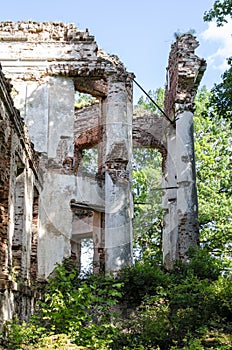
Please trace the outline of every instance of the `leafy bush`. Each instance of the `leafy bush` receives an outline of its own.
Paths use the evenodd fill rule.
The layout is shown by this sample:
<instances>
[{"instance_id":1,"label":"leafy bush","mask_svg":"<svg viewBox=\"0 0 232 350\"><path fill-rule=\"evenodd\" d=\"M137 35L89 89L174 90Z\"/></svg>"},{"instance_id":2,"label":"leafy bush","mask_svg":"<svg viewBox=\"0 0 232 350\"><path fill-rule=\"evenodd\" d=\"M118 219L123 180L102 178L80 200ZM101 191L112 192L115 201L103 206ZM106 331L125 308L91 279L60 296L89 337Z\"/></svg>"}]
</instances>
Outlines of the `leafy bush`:
<instances>
[{"instance_id":1,"label":"leafy bush","mask_svg":"<svg viewBox=\"0 0 232 350\"><path fill-rule=\"evenodd\" d=\"M157 288L160 288L160 286L167 288L171 282L169 274L165 273L161 266L157 265L152 261L144 260L146 261L137 261L133 267L128 267L124 269L121 273L119 277L120 281L123 283L122 292L122 301L127 303L129 307L130 306L139 306L143 300L147 295L155 295Z\"/></svg>"},{"instance_id":2,"label":"leafy bush","mask_svg":"<svg viewBox=\"0 0 232 350\"><path fill-rule=\"evenodd\" d=\"M82 279L78 278L78 272L70 260L65 260L63 265L58 265L50 278L46 288L44 298L38 304L38 310L28 323L19 324L15 321L5 326L4 345L8 350L27 349L78 349L82 349L143 350L167 350L182 349L189 350L214 349L229 350L232 339L231 333L232 325L232 285L230 277L221 275L218 259L213 258L201 250L192 250L189 255L189 264L185 265L178 263L172 271L165 271L162 266L157 265L153 262L136 262L135 266L126 268L115 278L111 276L98 276L90 275Z\"/></svg>"},{"instance_id":3,"label":"leafy bush","mask_svg":"<svg viewBox=\"0 0 232 350\"><path fill-rule=\"evenodd\" d=\"M124 298L128 303L134 302L137 306L131 313L128 319L121 322L121 336L118 342L122 348L129 349L171 349L181 348L186 349L229 349L231 328L232 286L230 278L221 277L221 265L218 259L212 258L206 251L199 249L194 249L189 252L189 264L177 263L171 272L165 271L160 267L145 263L139 263L133 268L125 270L121 277L124 282L123 293ZM214 339L213 348L210 344L209 335Z\"/></svg>"},{"instance_id":4,"label":"leafy bush","mask_svg":"<svg viewBox=\"0 0 232 350\"><path fill-rule=\"evenodd\" d=\"M65 335L63 334L59 334L57 335L51 336L40 339L38 343L33 345L23 347L23 349L28 350L35 350L33 349L41 350L45 350L49 349L51 350L55 349L64 350L88 350L88 348L76 345L71 343L70 339Z\"/></svg>"},{"instance_id":5,"label":"leafy bush","mask_svg":"<svg viewBox=\"0 0 232 350\"><path fill-rule=\"evenodd\" d=\"M194 275L201 280L207 279L211 281L216 280L220 275L223 268L223 264L220 260L213 257L204 249L194 247L190 247L188 254L189 260L188 264L181 263L180 261L176 261L174 268L171 273L174 278L180 278L180 279L184 278L188 275Z\"/></svg>"},{"instance_id":6,"label":"leafy bush","mask_svg":"<svg viewBox=\"0 0 232 350\"><path fill-rule=\"evenodd\" d=\"M82 280L78 278L78 270L73 266L71 260L65 260L63 265L57 265L47 284L43 300L38 302L38 310L28 323L19 324L15 322L7 326L7 337L8 349L16 349L23 345L24 347L30 344L36 344L40 338L60 334L64 334L77 345L86 346L99 349L107 349L112 341L113 336L117 330L111 321L115 316L112 309L117 300L121 295L119 291L122 285L112 277L91 276ZM44 346L42 341L41 346Z\"/></svg>"}]
</instances>

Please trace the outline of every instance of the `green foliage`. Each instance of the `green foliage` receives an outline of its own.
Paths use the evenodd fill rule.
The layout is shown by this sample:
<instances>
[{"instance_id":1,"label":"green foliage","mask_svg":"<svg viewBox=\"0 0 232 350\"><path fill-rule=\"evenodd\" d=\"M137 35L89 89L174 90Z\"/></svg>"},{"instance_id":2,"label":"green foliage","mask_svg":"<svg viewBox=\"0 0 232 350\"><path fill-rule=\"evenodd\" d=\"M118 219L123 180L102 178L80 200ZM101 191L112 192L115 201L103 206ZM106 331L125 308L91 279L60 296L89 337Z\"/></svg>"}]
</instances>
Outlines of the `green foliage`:
<instances>
[{"instance_id":1,"label":"green foliage","mask_svg":"<svg viewBox=\"0 0 232 350\"><path fill-rule=\"evenodd\" d=\"M211 106L217 114L217 116L227 120L231 122L232 104L232 59L231 56L228 60L229 68L222 76L222 82L214 86L212 90L212 94L210 100L210 104ZM222 1L216 0L214 4L212 9L205 13L204 18L205 21L211 21L215 19L218 26L222 26L229 21L227 19L232 17L232 0L226 0Z\"/></svg>"},{"instance_id":2,"label":"green foliage","mask_svg":"<svg viewBox=\"0 0 232 350\"><path fill-rule=\"evenodd\" d=\"M221 260L213 258L205 249L201 249L193 247L190 247L188 254L189 260L188 264L183 263L177 260L171 273L175 275L178 271L181 273L177 273L177 276L183 278L187 277L189 275L196 276L200 280L206 279L212 281L217 280L219 277L224 266Z\"/></svg>"},{"instance_id":3,"label":"green foliage","mask_svg":"<svg viewBox=\"0 0 232 350\"><path fill-rule=\"evenodd\" d=\"M229 259L231 250L232 232L232 219L231 215L232 209L232 198L231 193L232 189L231 174L231 160L232 156L231 143L232 140L229 120L219 118L209 105L210 97L213 94L203 88L198 94L195 100L196 109L194 117L195 125L195 144L196 166L199 207L199 219L201 231L201 242L214 254L219 256L229 264L231 260Z\"/></svg>"},{"instance_id":4,"label":"green foliage","mask_svg":"<svg viewBox=\"0 0 232 350\"><path fill-rule=\"evenodd\" d=\"M156 149L138 149L140 148L134 150L133 157L133 185L134 207L134 220L133 225L136 256L145 259L153 259L161 255L161 241L162 219L161 196L162 194L160 190L161 186L161 155Z\"/></svg>"},{"instance_id":5,"label":"green foliage","mask_svg":"<svg viewBox=\"0 0 232 350\"><path fill-rule=\"evenodd\" d=\"M212 251L228 261L228 265L231 266L231 261L230 257L232 237L232 219L231 215L232 207L232 199L231 194L232 190L231 169L232 150L231 145L232 138L231 133L232 89L232 58L228 58L228 62L230 66L228 70L222 75L222 82L214 86L211 93L207 95L206 91L199 93L197 102L201 109L200 114L198 108L198 119L198 128L196 131L197 138L196 146L198 161L205 165L205 170L201 167L198 177L200 181L198 182L200 206L200 220L202 231L202 239L204 243ZM227 22L228 17L232 17L232 1L228 0L220 1L216 0L211 10L205 13L204 20L209 21L216 19L217 26L221 26ZM201 140L198 144L198 134ZM209 132L207 136L206 132L207 128ZM201 129L206 130L203 134ZM211 169L210 173L207 168Z\"/></svg>"},{"instance_id":6,"label":"green foliage","mask_svg":"<svg viewBox=\"0 0 232 350\"><path fill-rule=\"evenodd\" d=\"M161 155L157 149L136 148L133 152L133 174L132 172L133 181L134 211L134 218L133 225L135 248L135 257L141 259L149 259L161 260L161 248L162 226L162 215L161 198L162 194L161 187ZM147 97L142 96L135 107L135 114L138 115L148 113L162 114L160 112L151 100ZM148 92L149 95L163 110L165 89L159 88L159 89Z\"/></svg>"},{"instance_id":7,"label":"green foliage","mask_svg":"<svg viewBox=\"0 0 232 350\"><path fill-rule=\"evenodd\" d=\"M82 280L78 278L78 270L75 268L70 260L65 260L63 265L57 265L51 277L48 282L43 300L38 302L38 310L28 323L20 325L13 323L8 331L8 348L14 350L21 344L25 345L37 343L39 339L59 334L64 334L77 345L86 346L95 349L107 349L112 341L112 337L116 331L116 327L110 322L115 316L112 309L121 295L120 290L121 284L112 277L91 276ZM43 346L43 342L41 339L41 346Z\"/></svg>"},{"instance_id":8,"label":"green foliage","mask_svg":"<svg viewBox=\"0 0 232 350\"><path fill-rule=\"evenodd\" d=\"M122 299L124 299L128 305L139 306L144 299L148 295L155 295L156 291L160 289L160 286L167 288L170 283L169 275L165 273L161 267L154 261L146 259L145 261L137 261L133 267L128 267L123 270L119 276L120 280L123 284L122 291Z\"/></svg>"},{"instance_id":9,"label":"green foliage","mask_svg":"<svg viewBox=\"0 0 232 350\"><path fill-rule=\"evenodd\" d=\"M216 18L216 22L218 26L220 26L227 22L227 19L229 16L232 17L232 1L230 0L225 0L219 1L221 0L216 0L213 5L213 8L211 9L207 12L205 12L204 16L204 20L207 21L211 21Z\"/></svg>"},{"instance_id":10,"label":"green foliage","mask_svg":"<svg viewBox=\"0 0 232 350\"><path fill-rule=\"evenodd\" d=\"M5 345L7 349L11 350L15 350L22 349L21 345L26 346L32 344L34 344L40 336L44 331L45 329L39 325L38 326L30 322L26 323L27 322L20 323L19 320L14 319L12 322L7 322L4 327L3 341L3 345Z\"/></svg>"},{"instance_id":11,"label":"green foliage","mask_svg":"<svg viewBox=\"0 0 232 350\"><path fill-rule=\"evenodd\" d=\"M228 62L230 66L228 70L223 73L222 78L222 82L214 86L212 90L212 94L209 102L210 102L211 107L213 107L218 117L220 117L223 123L223 119L228 119L226 120L231 121L232 111L232 58L228 58Z\"/></svg>"},{"instance_id":12,"label":"green foliage","mask_svg":"<svg viewBox=\"0 0 232 350\"><path fill-rule=\"evenodd\" d=\"M62 333L66 334L78 344L89 346L94 346L100 349L111 343L111 338L114 333L114 326L110 324L110 318L114 316L110 313L110 309L116 302L116 298L120 296L119 290L120 284L112 282L112 277L106 277L103 281L95 276L85 280L76 280L77 276L75 270L67 275L66 270L63 266L58 266L55 272L55 278L50 280L45 297L44 301L40 303L40 313L38 321L42 318L49 334L57 334Z\"/></svg>"},{"instance_id":13,"label":"green foliage","mask_svg":"<svg viewBox=\"0 0 232 350\"><path fill-rule=\"evenodd\" d=\"M53 350L53 349L66 350L88 350L88 348L86 347L78 346L74 344L72 344L69 338L64 334L57 334L59 335L54 335L46 337L43 338L39 340L39 342L33 345L31 345L23 347L23 349L28 350L33 350L35 349L40 350L44 350L48 349Z\"/></svg>"},{"instance_id":14,"label":"green foliage","mask_svg":"<svg viewBox=\"0 0 232 350\"><path fill-rule=\"evenodd\" d=\"M124 293L123 297L128 306L137 305L128 317L122 321L120 325L122 333L116 344L115 350L119 348L126 349L206 349L229 349L232 337L230 333L231 326L232 288L231 279L222 277L218 260L210 256L203 249L193 249L189 255L189 264L177 264L174 270L170 272L165 271L160 267L153 265L137 263L131 270L127 269L122 276ZM208 265L200 272L206 263Z\"/></svg>"},{"instance_id":15,"label":"green foliage","mask_svg":"<svg viewBox=\"0 0 232 350\"><path fill-rule=\"evenodd\" d=\"M71 260L65 260L62 266L58 265L50 279L46 291L44 300L40 304L35 316L27 323L20 324L16 322L7 325L5 348L10 350L27 349L82 349L141 350L154 349L158 350L191 349L230 349L232 338L231 334L232 318L232 282L230 278L222 276L218 260L210 256L202 249L194 249L189 254L189 263L186 265L178 263L171 272L165 270L153 261L138 262L133 266L124 270L115 279L111 276L89 276L82 279L78 278L78 274ZM120 311L120 315L115 314L115 307Z\"/></svg>"},{"instance_id":16,"label":"green foliage","mask_svg":"<svg viewBox=\"0 0 232 350\"><path fill-rule=\"evenodd\" d=\"M95 98L88 94L85 94L77 92L75 94L75 108L79 109L84 107L89 106L95 102L96 100Z\"/></svg>"},{"instance_id":17,"label":"green foliage","mask_svg":"<svg viewBox=\"0 0 232 350\"><path fill-rule=\"evenodd\" d=\"M158 114L161 114L160 110L159 110L153 102L147 97L141 96L136 106L135 107L135 113L137 114L144 113L144 111L151 112ZM155 101L158 106L162 109L163 109L164 103L164 93L165 93L163 88L159 88L154 91L155 90L149 90L148 94L151 98L151 99Z\"/></svg>"},{"instance_id":18,"label":"green foliage","mask_svg":"<svg viewBox=\"0 0 232 350\"><path fill-rule=\"evenodd\" d=\"M98 170L98 151L97 147L94 147L90 149L86 149L82 150L82 159L79 167L79 171L87 172L89 173L96 174Z\"/></svg>"}]
</instances>

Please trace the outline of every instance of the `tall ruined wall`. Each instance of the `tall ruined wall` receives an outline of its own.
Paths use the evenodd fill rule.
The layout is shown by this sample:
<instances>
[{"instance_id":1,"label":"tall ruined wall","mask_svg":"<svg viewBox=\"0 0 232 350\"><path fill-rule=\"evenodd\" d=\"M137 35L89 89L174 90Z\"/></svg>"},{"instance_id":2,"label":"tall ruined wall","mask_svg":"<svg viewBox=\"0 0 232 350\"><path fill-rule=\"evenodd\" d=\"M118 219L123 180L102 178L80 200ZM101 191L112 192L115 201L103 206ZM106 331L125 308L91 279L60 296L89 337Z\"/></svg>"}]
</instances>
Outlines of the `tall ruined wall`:
<instances>
[{"instance_id":1,"label":"tall ruined wall","mask_svg":"<svg viewBox=\"0 0 232 350\"><path fill-rule=\"evenodd\" d=\"M0 223L1 227L0 236L0 250L1 276L3 280L3 275L8 273L7 253L8 247L8 235L9 213L8 207L9 205L10 186L11 166L11 152L12 144L11 146L12 134L12 126L7 107L9 99L9 85L4 78L1 71L0 90L1 96L0 115L1 120L0 129L0 133L1 137L0 142L1 147L0 158L0 193L1 199L0 218L1 216Z\"/></svg>"},{"instance_id":2,"label":"tall ruined wall","mask_svg":"<svg viewBox=\"0 0 232 350\"><path fill-rule=\"evenodd\" d=\"M175 260L188 261L187 252L190 246L197 245L199 241L197 199L194 149L193 126L193 122L194 100L199 83L206 68L205 60L198 57L195 53L198 43L193 35L183 35L172 46L167 71L167 82L165 104L165 114L169 117L169 121L164 116L150 115L135 116L133 120L133 140L135 147L157 148L162 154L163 159L162 166L162 170L163 174L162 179L163 197L162 204L164 211L163 246L163 260L166 267L171 269ZM87 144L95 144L95 139L99 139L99 130L93 125L89 130L89 134L84 138L79 136L75 144L82 148L82 141Z\"/></svg>"},{"instance_id":3,"label":"tall ruined wall","mask_svg":"<svg viewBox=\"0 0 232 350\"><path fill-rule=\"evenodd\" d=\"M9 85L0 73L0 112L1 116L0 131L0 231L0 281L2 314L4 319L12 318L13 313L19 313L23 319L29 316L33 307L33 294L30 288L31 279L47 279L57 262L61 262L64 257L71 257L80 265L81 241L85 237L92 238L94 246L93 265L95 273L115 272L132 262L132 231L133 201L131 193L131 174L132 140L135 146L158 148L163 155L163 198L162 203L164 211L163 256L166 267L171 268L176 258L186 262L188 247L198 243L197 202L194 164L193 107L195 93L205 68L205 62L197 57L194 52L197 46L196 39L190 35L184 35L172 46L168 67L165 111L173 123L157 115L143 115L135 117L132 124L132 87L133 75L127 72L117 56L110 56L99 50L93 36L87 31L80 31L73 24L52 23L28 22L0 22L0 59L5 76L14 84L11 92L16 106L22 112L20 117L9 95ZM96 173L82 172L80 167L85 151L94 148L97 161ZM75 91L91 94L98 102L81 110L75 110ZM37 157L29 140L33 142L35 151L39 152ZM30 132L28 137L24 120Z\"/></svg>"},{"instance_id":4,"label":"tall ruined wall","mask_svg":"<svg viewBox=\"0 0 232 350\"><path fill-rule=\"evenodd\" d=\"M182 36L172 45L167 70L167 80L165 102L165 112L173 122L173 124L166 120L163 126L163 136L167 151L167 155L163 172L163 188L169 188L163 192L164 225L163 236L163 256L164 262L167 268L171 268L175 260L187 261L187 254L189 247L199 244L198 219L198 211L196 183L194 147L194 129L193 122L194 100L198 86L206 68L205 60L200 58L194 53L199 44L194 36L187 34Z\"/></svg>"},{"instance_id":5,"label":"tall ruined wall","mask_svg":"<svg viewBox=\"0 0 232 350\"><path fill-rule=\"evenodd\" d=\"M40 152L40 170L43 174L43 188L39 201L39 227L38 254L39 276L45 278L51 273L56 262L61 262L64 257L71 256L72 250L79 251L80 239L87 234L93 238L96 252L104 250L105 264L105 272L116 271L132 261L132 234L131 189L132 117L132 80L130 75L116 56L110 56L99 50L93 36L87 31L81 31L71 24L55 23L38 23L30 21L16 23L8 22L0 23L0 59L5 73L14 85L14 100L28 126L30 137L35 146L35 150ZM99 114L96 119L97 127L91 131L91 110L86 120L76 120L74 107L75 103L75 91L91 94L99 100ZM79 163L83 151L94 146L97 148L98 158L97 176L79 172ZM84 219L81 206L90 213ZM94 257L96 266L101 256L96 253Z\"/></svg>"},{"instance_id":6,"label":"tall ruined wall","mask_svg":"<svg viewBox=\"0 0 232 350\"><path fill-rule=\"evenodd\" d=\"M11 87L0 70L0 171L0 282L0 316L2 320L10 319L13 315L17 315L22 319L30 316L33 308L33 293L30 287L33 278L37 277L37 261L33 256L35 251L37 251L37 233L36 203L40 190L41 180L38 174L38 159L32 147L23 121L13 104L10 94Z\"/></svg>"}]
</instances>

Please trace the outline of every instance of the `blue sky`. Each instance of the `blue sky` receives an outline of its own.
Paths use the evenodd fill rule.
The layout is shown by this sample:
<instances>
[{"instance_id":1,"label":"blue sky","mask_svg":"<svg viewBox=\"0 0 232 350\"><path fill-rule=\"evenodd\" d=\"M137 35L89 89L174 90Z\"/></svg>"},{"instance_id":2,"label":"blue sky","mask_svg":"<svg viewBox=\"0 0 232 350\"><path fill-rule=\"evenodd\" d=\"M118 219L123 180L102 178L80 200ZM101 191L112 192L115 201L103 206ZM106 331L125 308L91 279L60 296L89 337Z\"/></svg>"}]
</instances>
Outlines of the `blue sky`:
<instances>
[{"instance_id":1,"label":"blue sky","mask_svg":"<svg viewBox=\"0 0 232 350\"><path fill-rule=\"evenodd\" d=\"M35 1L29 0L12 0L2 2L0 21L10 20L15 21L24 20L47 21L59 21L75 23L79 29L89 28L91 34L95 36L98 46L108 53L118 55L128 70L135 73L136 79L146 91L165 86L165 73L171 44L174 40L174 32L184 32L190 29L195 29L197 37L200 42L200 46L197 50L198 55L207 59L208 67L202 82L210 89L216 81L218 83L225 67L225 57L232 55L232 43L231 39L232 27L231 22L224 28L219 29L212 23L204 23L203 14L212 7L214 0L114 0L39 0ZM134 90L135 103L142 94L135 85Z\"/></svg>"}]
</instances>

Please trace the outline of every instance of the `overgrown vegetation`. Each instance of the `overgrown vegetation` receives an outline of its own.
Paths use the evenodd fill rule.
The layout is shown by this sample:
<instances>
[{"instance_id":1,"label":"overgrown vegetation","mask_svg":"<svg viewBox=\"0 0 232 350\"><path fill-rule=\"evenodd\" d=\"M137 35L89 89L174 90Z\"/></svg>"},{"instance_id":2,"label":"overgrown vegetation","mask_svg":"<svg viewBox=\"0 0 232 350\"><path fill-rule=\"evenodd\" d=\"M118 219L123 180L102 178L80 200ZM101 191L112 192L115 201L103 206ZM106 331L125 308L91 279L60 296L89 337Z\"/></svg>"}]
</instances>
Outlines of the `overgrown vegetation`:
<instances>
[{"instance_id":1,"label":"overgrown vegetation","mask_svg":"<svg viewBox=\"0 0 232 350\"><path fill-rule=\"evenodd\" d=\"M140 253L134 265L123 270L117 277L86 275L81 277L72 260L64 260L63 264L56 267L45 288L34 315L27 323L14 320L5 325L1 337L2 348L12 350L78 349L144 350L202 350L206 349L219 350L231 350L232 338L232 292L231 265L231 213L232 209L231 194L231 92L231 73L229 69L223 77L223 81L210 92L203 88L196 97L195 128L196 167L198 183L199 213L201 236L201 248L189 250L189 264L176 263L172 271L166 271L160 261L160 246L162 226L160 222L160 208L156 200L159 195L154 196L152 192L159 184L150 180L159 177L157 170L160 165L160 160L155 150L136 151L134 166L134 196L138 204L135 208L135 246ZM215 1L214 7L205 16L206 20L217 19L219 25L224 24L226 15L231 15L232 0ZM138 105L138 110L150 110L157 112L147 99L141 98ZM163 89L151 93L161 107L163 100Z\"/></svg>"},{"instance_id":2,"label":"overgrown vegetation","mask_svg":"<svg viewBox=\"0 0 232 350\"><path fill-rule=\"evenodd\" d=\"M189 255L190 261L188 265L177 263L173 271L168 272L151 260L136 262L135 266L126 268L116 278L112 276L98 276L90 275L80 279L76 268L70 260L65 260L63 264L57 266L46 287L44 298L39 302L35 315L26 323L21 324L15 321L6 325L3 337L3 347L10 350L25 349L108 349L116 350L145 349L231 349L232 303L232 287L231 280L227 275L221 276L222 267L220 260L211 257L203 249L190 251Z\"/></svg>"}]
</instances>

